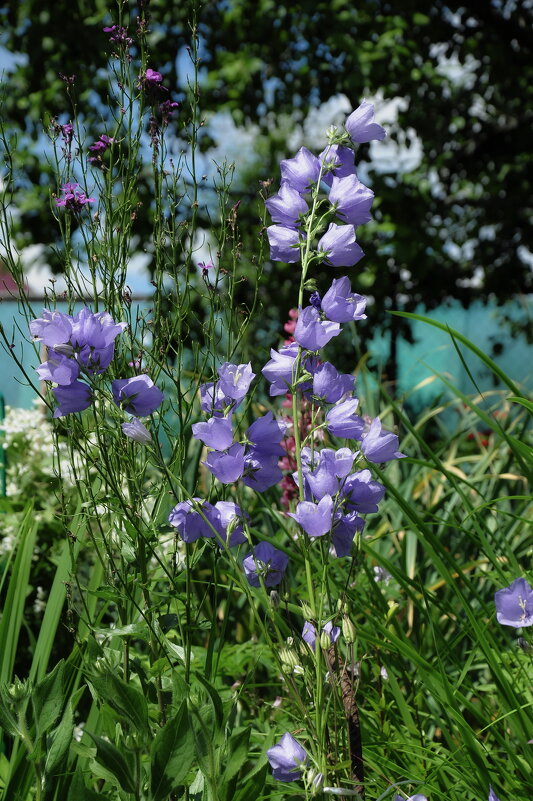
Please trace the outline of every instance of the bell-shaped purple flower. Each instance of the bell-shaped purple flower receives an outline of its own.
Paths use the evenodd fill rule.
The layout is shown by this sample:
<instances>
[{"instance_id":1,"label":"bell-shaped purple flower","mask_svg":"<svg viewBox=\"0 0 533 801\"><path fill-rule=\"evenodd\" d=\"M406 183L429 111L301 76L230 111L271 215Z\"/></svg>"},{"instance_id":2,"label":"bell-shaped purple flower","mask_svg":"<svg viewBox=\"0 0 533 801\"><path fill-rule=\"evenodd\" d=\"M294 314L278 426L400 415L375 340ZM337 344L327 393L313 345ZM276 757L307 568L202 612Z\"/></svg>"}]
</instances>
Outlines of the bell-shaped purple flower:
<instances>
[{"instance_id":1,"label":"bell-shaped purple flower","mask_svg":"<svg viewBox=\"0 0 533 801\"><path fill-rule=\"evenodd\" d=\"M66 386L70 385L78 378L80 370L79 365L75 359L64 356L51 350L48 360L35 369L41 380L53 382L59 385Z\"/></svg>"},{"instance_id":2,"label":"bell-shaped purple flower","mask_svg":"<svg viewBox=\"0 0 533 801\"><path fill-rule=\"evenodd\" d=\"M313 375L313 384L312 393L315 398L327 403L335 403L348 393L352 392L355 386L355 377L348 374L340 374L332 364L328 362L324 362L318 366Z\"/></svg>"},{"instance_id":3,"label":"bell-shaped purple flower","mask_svg":"<svg viewBox=\"0 0 533 801\"><path fill-rule=\"evenodd\" d=\"M51 391L58 403L53 416L55 418L66 416L68 414L83 411L91 405L92 399L92 393L91 389L88 385L81 381L77 380L67 386L59 386Z\"/></svg>"},{"instance_id":4,"label":"bell-shaped purple flower","mask_svg":"<svg viewBox=\"0 0 533 801\"><path fill-rule=\"evenodd\" d=\"M253 553L248 554L243 561L243 566L246 577L250 585L254 587L260 587L260 575L266 587L277 586L282 580L289 561L288 555L273 546L269 543L263 541L254 547Z\"/></svg>"},{"instance_id":5,"label":"bell-shaped purple flower","mask_svg":"<svg viewBox=\"0 0 533 801\"><path fill-rule=\"evenodd\" d=\"M217 417L216 412L220 412L221 415L225 407L231 404L231 399L227 398L222 390L220 388L218 380L216 383L211 382L202 384L199 389L200 393L200 405L203 412L212 414Z\"/></svg>"},{"instance_id":6,"label":"bell-shaped purple flower","mask_svg":"<svg viewBox=\"0 0 533 801\"><path fill-rule=\"evenodd\" d=\"M315 183L318 179L320 171L320 160L310 152L306 147L301 147L295 157L280 161L281 179L298 192L305 193L309 191L312 183Z\"/></svg>"},{"instance_id":7,"label":"bell-shaped purple flower","mask_svg":"<svg viewBox=\"0 0 533 801\"><path fill-rule=\"evenodd\" d=\"M288 263L294 263L300 261L300 247L301 237L297 230L283 225L272 225L267 228L267 235L269 240L270 250L270 258L274 261L280 261Z\"/></svg>"},{"instance_id":8,"label":"bell-shaped purple flower","mask_svg":"<svg viewBox=\"0 0 533 801\"><path fill-rule=\"evenodd\" d=\"M150 433L141 421L137 419L135 419L130 422L123 423L121 426L123 432L126 436L134 441L143 444L151 443L152 438Z\"/></svg>"},{"instance_id":9,"label":"bell-shaped purple flower","mask_svg":"<svg viewBox=\"0 0 533 801\"><path fill-rule=\"evenodd\" d=\"M339 479L344 479L349 473L352 467L356 455L348 448L341 448L336 451L332 449L324 448L320 453L319 462L315 470L311 471L307 465L304 468L304 475L306 483L315 498L320 499L327 495L335 495L339 489Z\"/></svg>"},{"instance_id":10,"label":"bell-shaped purple flower","mask_svg":"<svg viewBox=\"0 0 533 801\"><path fill-rule=\"evenodd\" d=\"M333 177L346 177L347 175L356 174L354 159L355 155L353 149L335 144L328 147L321 152L318 157L323 167L322 180L330 187Z\"/></svg>"},{"instance_id":11,"label":"bell-shaped purple flower","mask_svg":"<svg viewBox=\"0 0 533 801\"><path fill-rule=\"evenodd\" d=\"M298 191L291 186L288 182L282 182L279 192L266 200L265 204L274 223L278 223L289 228L296 228L299 224L299 220L300 216L306 214L308 210L307 204Z\"/></svg>"},{"instance_id":12,"label":"bell-shaped purple flower","mask_svg":"<svg viewBox=\"0 0 533 801\"><path fill-rule=\"evenodd\" d=\"M337 558L341 558L350 555L352 543L356 532L361 532L365 524L363 519L359 517L355 511L344 515L340 512L335 515L331 539L333 549Z\"/></svg>"},{"instance_id":13,"label":"bell-shaped purple flower","mask_svg":"<svg viewBox=\"0 0 533 801\"><path fill-rule=\"evenodd\" d=\"M378 505L383 498L385 493L385 487L373 479L370 470L365 469L348 476L342 488L342 495L347 498L347 504L350 509L362 514L374 513L378 511Z\"/></svg>"},{"instance_id":14,"label":"bell-shaped purple flower","mask_svg":"<svg viewBox=\"0 0 533 801\"><path fill-rule=\"evenodd\" d=\"M280 482L282 478L282 472L278 465L278 460L279 454L273 454L269 451L264 451L259 448L253 448L246 454L245 461L245 467L243 477L243 483L258 492L263 492Z\"/></svg>"},{"instance_id":15,"label":"bell-shaped purple flower","mask_svg":"<svg viewBox=\"0 0 533 801\"><path fill-rule=\"evenodd\" d=\"M369 222L372 218L370 213L370 209L372 205L374 194L371 190L359 181L355 175L351 175L343 178L333 178L331 190L329 196L330 203L335 206L337 214L343 218L346 222L356 226Z\"/></svg>"},{"instance_id":16,"label":"bell-shaped purple flower","mask_svg":"<svg viewBox=\"0 0 533 801\"><path fill-rule=\"evenodd\" d=\"M295 378L296 362L299 350L297 343L291 343L289 346L281 348L279 352L271 348L271 358L261 371L264 376L271 384L270 391L271 396L286 394L288 390L294 382Z\"/></svg>"},{"instance_id":17,"label":"bell-shaped purple flower","mask_svg":"<svg viewBox=\"0 0 533 801\"><path fill-rule=\"evenodd\" d=\"M325 320L321 320L319 311L313 306L309 306L300 311L294 334L295 340L304 348L310 351L318 351L328 343L332 338L340 333L340 324Z\"/></svg>"},{"instance_id":18,"label":"bell-shaped purple flower","mask_svg":"<svg viewBox=\"0 0 533 801\"><path fill-rule=\"evenodd\" d=\"M127 326L126 322L115 324L113 319L108 312L92 313L89 308L84 308L74 317L70 342L76 350L81 351L86 348L91 351L105 350L111 346L116 338Z\"/></svg>"},{"instance_id":19,"label":"bell-shaped purple flower","mask_svg":"<svg viewBox=\"0 0 533 801\"><path fill-rule=\"evenodd\" d=\"M179 503L171 510L168 520L171 526L175 527L184 542L189 543L193 542L202 537L211 537L215 536L214 532L206 519L216 528L218 513L211 504L198 498L194 498L197 507L200 507L204 516L201 515L191 500L187 500Z\"/></svg>"},{"instance_id":20,"label":"bell-shaped purple flower","mask_svg":"<svg viewBox=\"0 0 533 801\"><path fill-rule=\"evenodd\" d=\"M326 427L330 434L340 438L361 440L365 426L364 420L359 416L355 414L358 404L358 399L349 399L337 404L330 409L326 415Z\"/></svg>"},{"instance_id":21,"label":"bell-shaped purple flower","mask_svg":"<svg viewBox=\"0 0 533 801\"><path fill-rule=\"evenodd\" d=\"M377 463L381 463L400 458L405 458L406 455L398 451L398 436L389 431L382 431L381 421L376 417L372 422L368 431L362 438L361 449L366 459L371 462Z\"/></svg>"},{"instance_id":22,"label":"bell-shaped purple flower","mask_svg":"<svg viewBox=\"0 0 533 801\"><path fill-rule=\"evenodd\" d=\"M350 280L345 276L339 279L333 279L331 286L325 294L321 301L322 309L328 319L340 323L365 319L366 298L360 295L351 292Z\"/></svg>"},{"instance_id":23,"label":"bell-shaped purple flower","mask_svg":"<svg viewBox=\"0 0 533 801\"><path fill-rule=\"evenodd\" d=\"M248 514L242 511L240 507L231 501L219 501L214 505L219 515L219 525L218 527L221 532L216 538L217 543L221 546L226 544L230 547L246 542L243 526L244 521L250 520Z\"/></svg>"},{"instance_id":24,"label":"bell-shaped purple flower","mask_svg":"<svg viewBox=\"0 0 533 801\"><path fill-rule=\"evenodd\" d=\"M213 417L205 422L200 422L192 425L193 436L197 439L201 440L207 447L212 448L217 451L223 451L229 448L233 441L233 435L231 419L226 417Z\"/></svg>"},{"instance_id":25,"label":"bell-shaped purple flower","mask_svg":"<svg viewBox=\"0 0 533 801\"><path fill-rule=\"evenodd\" d=\"M42 318L31 321L29 325L30 331L35 340L41 341L48 347L53 347L60 344L65 344L69 342L72 330L72 325L73 321L71 316L57 311L43 310Z\"/></svg>"},{"instance_id":26,"label":"bell-shaped purple flower","mask_svg":"<svg viewBox=\"0 0 533 801\"><path fill-rule=\"evenodd\" d=\"M357 143L365 143L374 140L383 140L386 135L385 129L374 121L374 105L365 100L363 100L359 107L350 114L345 123L345 127L353 141Z\"/></svg>"},{"instance_id":27,"label":"bell-shaped purple flower","mask_svg":"<svg viewBox=\"0 0 533 801\"><path fill-rule=\"evenodd\" d=\"M490 785L489 787L489 792L488 801L500 801L500 800L496 795L494 791Z\"/></svg>"},{"instance_id":28,"label":"bell-shaped purple flower","mask_svg":"<svg viewBox=\"0 0 533 801\"><path fill-rule=\"evenodd\" d=\"M243 475L245 464L244 458L245 446L237 443L230 447L226 454L215 451L210 452L203 463L210 471L221 483L228 484L235 482Z\"/></svg>"},{"instance_id":29,"label":"bell-shaped purple flower","mask_svg":"<svg viewBox=\"0 0 533 801\"><path fill-rule=\"evenodd\" d=\"M292 782L300 779L302 775L301 768L307 763L308 759L307 754L301 745L287 731L277 744L267 750L267 758L273 770L273 777L278 780L286 782Z\"/></svg>"},{"instance_id":30,"label":"bell-shaped purple flower","mask_svg":"<svg viewBox=\"0 0 533 801\"><path fill-rule=\"evenodd\" d=\"M247 364L238 364L225 363L218 368L219 380L219 389L226 397L238 402L240 402L245 396L255 375L252 371L250 362Z\"/></svg>"},{"instance_id":31,"label":"bell-shaped purple flower","mask_svg":"<svg viewBox=\"0 0 533 801\"><path fill-rule=\"evenodd\" d=\"M319 241L317 247L318 254L322 254L328 264L338 267L349 267L355 265L364 255L363 251L356 241L355 229L353 225L338 225L334 223L330 223L328 230Z\"/></svg>"},{"instance_id":32,"label":"bell-shaped purple flower","mask_svg":"<svg viewBox=\"0 0 533 801\"><path fill-rule=\"evenodd\" d=\"M115 403L125 411L137 417L147 416L153 413L160 405L164 399L164 395L147 375L140 375L127 379L119 379L112 381L112 392Z\"/></svg>"},{"instance_id":33,"label":"bell-shaped purple flower","mask_svg":"<svg viewBox=\"0 0 533 801\"><path fill-rule=\"evenodd\" d=\"M274 419L272 411L269 411L263 416L254 421L248 429L246 435L246 439L254 446L253 450L259 450L265 454L277 455L282 456L285 452L279 443L283 437L288 424Z\"/></svg>"},{"instance_id":34,"label":"bell-shaped purple flower","mask_svg":"<svg viewBox=\"0 0 533 801\"><path fill-rule=\"evenodd\" d=\"M511 626L515 628L526 627L533 625L533 590L525 578L522 577L517 579L509 586L496 592L494 598L496 609L498 622L503 625Z\"/></svg>"},{"instance_id":35,"label":"bell-shaped purple flower","mask_svg":"<svg viewBox=\"0 0 533 801\"><path fill-rule=\"evenodd\" d=\"M309 644L314 653L316 646L316 629L313 623L305 620L302 632L302 639L308 644ZM340 635L341 631L340 627L334 626L330 620L323 627L322 632L329 636L330 643L333 644L337 641Z\"/></svg>"},{"instance_id":36,"label":"bell-shaped purple flower","mask_svg":"<svg viewBox=\"0 0 533 801\"><path fill-rule=\"evenodd\" d=\"M294 518L307 534L311 537L317 537L322 536L329 532L332 526L333 508L333 500L330 494L325 494L317 504L305 501L298 503L295 513L288 513L288 515Z\"/></svg>"}]
</instances>

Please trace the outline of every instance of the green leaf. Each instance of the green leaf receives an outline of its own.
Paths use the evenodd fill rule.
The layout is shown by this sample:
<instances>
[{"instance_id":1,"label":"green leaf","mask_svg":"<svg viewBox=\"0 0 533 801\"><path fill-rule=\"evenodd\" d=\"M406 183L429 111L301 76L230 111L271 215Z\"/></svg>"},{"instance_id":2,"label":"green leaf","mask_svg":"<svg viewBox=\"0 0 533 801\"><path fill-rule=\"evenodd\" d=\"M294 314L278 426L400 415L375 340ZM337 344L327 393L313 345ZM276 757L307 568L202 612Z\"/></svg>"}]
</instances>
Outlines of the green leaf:
<instances>
[{"instance_id":1,"label":"green leaf","mask_svg":"<svg viewBox=\"0 0 533 801\"><path fill-rule=\"evenodd\" d=\"M250 734L251 730L249 726L238 731L234 732L230 738L228 747L229 755L223 778L223 782L229 782L240 770L246 761L248 754Z\"/></svg>"},{"instance_id":2,"label":"green leaf","mask_svg":"<svg viewBox=\"0 0 533 801\"><path fill-rule=\"evenodd\" d=\"M48 748L45 765L45 774L52 775L61 770L63 765L64 760L68 753L70 745L72 740L74 728L72 710L69 703L66 708L60 723L53 733L51 739L51 743Z\"/></svg>"},{"instance_id":3,"label":"green leaf","mask_svg":"<svg viewBox=\"0 0 533 801\"><path fill-rule=\"evenodd\" d=\"M103 700L115 711L130 722L135 730L150 736L150 729L148 721L148 712L146 699L142 693L131 684L127 683L116 674L110 672L104 675L91 676L90 683L99 697Z\"/></svg>"},{"instance_id":4,"label":"green leaf","mask_svg":"<svg viewBox=\"0 0 533 801\"><path fill-rule=\"evenodd\" d=\"M194 739L185 700L175 716L169 720L165 726L159 730L153 742L151 752L151 788L153 801L164 801L174 789L183 782L192 765L195 753Z\"/></svg>"},{"instance_id":5,"label":"green leaf","mask_svg":"<svg viewBox=\"0 0 533 801\"><path fill-rule=\"evenodd\" d=\"M117 747L110 742L90 732L86 732L91 738L97 747L96 761L115 777L119 784L120 788L126 792L135 793L135 786L132 780L133 772L133 764L129 762L118 749Z\"/></svg>"},{"instance_id":6,"label":"green leaf","mask_svg":"<svg viewBox=\"0 0 533 801\"><path fill-rule=\"evenodd\" d=\"M56 666L52 672L46 675L42 681L38 683L33 692L32 698L36 729L39 737L50 729L60 716L66 700L66 693L64 675L64 671L65 665L62 659Z\"/></svg>"},{"instance_id":7,"label":"green leaf","mask_svg":"<svg viewBox=\"0 0 533 801\"><path fill-rule=\"evenodd\" d=\"M533 402L530 401L524 398L518 397L509 397L508 400L512 402L518 403L525 407L533 415Z\"/></svg>"}]
</instances>

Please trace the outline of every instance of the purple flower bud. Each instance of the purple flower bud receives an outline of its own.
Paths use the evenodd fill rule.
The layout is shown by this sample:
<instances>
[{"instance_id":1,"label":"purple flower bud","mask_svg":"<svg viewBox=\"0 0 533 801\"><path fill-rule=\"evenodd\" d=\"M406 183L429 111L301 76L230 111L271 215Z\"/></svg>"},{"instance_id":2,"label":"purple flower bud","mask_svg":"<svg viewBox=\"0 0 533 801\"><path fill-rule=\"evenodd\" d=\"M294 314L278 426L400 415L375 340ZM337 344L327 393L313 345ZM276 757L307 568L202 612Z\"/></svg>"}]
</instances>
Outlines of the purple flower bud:
<instances>
[{"instance_id":1,"label":"purple flower bud","mask_svg":"<svg viewBox=\"0 0 533 801\"><path fill-rule=\"evenodd\" d=\"M305 751L299 743L287 731L277 744L267 750L267 757L270 764L273 769L273 777L278 780L286 782L292 782L300 779L302 775L301 767L307 763L308 757Z\"/></svg>"},{"instance_id":2,"label":"purple flower bud","mask_svg":"<svg viewBox=\"0 0 533 801\"><path fill-rule=\"evenodd\" d=\"M225 363L218 369L219 379L219 389L228 397L238 402L244 398L255 375L252 371L250 362L247 364L241 364L237 365L229 363Z\"/></svg>"},{"instance_id":3,"label":"purple flower bud","mask_svg":"<svg viewBox=\"0 0 533 801\"><path fill-rule=\"evenodd\" d=\"M300 250L299 246L301 239L300 235L296 229L281 225L272 225L267 228L267 234L270 246L270 258L274 261L280 261L288 263L294 263L300 261Z\"/></svg>"},{"instance_id":4,"label":"purple flower bud","mask_svg":"<svg viewBox=\"0 0 533 801\"><path fill-rule=\"evenodd\" d=\"M308 209L306 201L301 197L300 193L286 182L283 182L278 193L267 199L265 203L273 222L292 228L296 228L299 223L299 216L307 213Z\"/></svg>"},{"instance_id":5,"label":"purple flower bud","mask_svg":"<svg viewBox=\"0 0 533 801\"><path fill-rule=\"evenodd\" d=\"M226 454L214 451L209 453L206 459L203 463L210 471L221 483L228 484L235 482L243 475L245 463L244 458L245 446L237 443L230 447Z\"/></svg>"},{"instance_id":6,"label":"purple flower bud","mask_svg":"<svg viewBox=\"0 0 533 801\"><path fill-rule=\"evenodd\" d=\"M515 628L526 627L533 625L533 590L524 577L517 579L509 586L496 592L494 598L496 609L498 622L503 625L510 626Z\"/></svg>"},{"instance_id":7,"label":"purple flower bud","mask_svg":"<svg viewBox=\"0 0 533 801\"><path fill-rule=\"evenodd\" d=\"M286 181L292 188L299 192L304 193L308 192L311 188L311 184L317 181L320 171L320 160L310 152L306 147L302 147L293 158L280 161L281 176L282 181Z\"/></svg>"},{"instance_id":8,"label":"purple flower bud","mask_svg":"<svg viewBox=\"0 0 533 801\"><path fill-rule=\"evenodd\" d=\"M329 362L323 362L315 371L313 377L313 386L312 393L315 398L327 403L335 403L348 393L351 393L354 389L356 380L354 376L346 374L339 374L335 367Z\"/></svg>"},{"instance_id":9,"label":"purple flower bud","mask_svg":"<svg viewBox=\"0 0 533 801\"><path fill-rule=\"evenodd\" d=\"M304 348L310 351L317 351L326 345L332 338L340 333L340 324L325 320L321 321L319 311L313 306L309 306L300 311L297 324L294 333L295 340Z\"/></svg>"},{"instance_id":10,"label":"purple flower bud","mask_svg":"<svg viewBox=\"0 0 533 801\"><path fill-rule=\"evenodd\" d=\"M151 442L152 440L151 434L140 420L135 419L130 422L123 423L121 426L123 432L127 437L140 444L146 444Z\"/></svg>"},{"instance_id":11,"label":"purple flower bud","mask_svg":"<svg viewBox=\"0 0 533 801\"><path fill-rule=\"evenodd\" d=\"M59 405L55 409L53 417L55 418L62 417L68 414L82 411L89 407L92 401L92 391L88 385L80 381L75 381L67 386L59 386L51 391Z\"/></svg>"},{"instance_id":12,"label":"purple flower bud","mask_svg":"<svg viewBox=\"0 0 533 801\"><path fill-rule=\"evenodd\" d=\"M261 576L266 587L276 586L282 581L285 571L288 565L288 555L277 549L269 543L262 541L254 549L253 553L248 554L243 561L243 566L246 577L250 585L256 587L261 587L259 576Z\"/></svg>"},{"instance_id":13,"label":"purple flower bud","mask_svg":"<svg viewBox=\"0 0 533 801\"><path fill-rule=\"evenodd\" d=\"M60 385L71 385L78 377L80 372L78 363L73 359L52 351L48 360L35 369L41 381L50 381Z\"/></svg>"},{"instance_id":14,"label":"purple flower bud","mask_svg":"<svg viewBox=\"0 0 533 801\"><path fill-rule=\"evenodd\" d=\"M359 107L352 112L346 120L345 127L353 141L357 143L365 143L374 140L383 140L386 135L384 128L378 124L374 122L374 105L365 100L363 100Z\"/></svg>"},{"instance_id":15,"label":"purple flower bud","mask_svg":"<svg viewBox=\"0 0 533 801\"><path fill-rule=\"evenodd\" d=\"M364 255L364 253L356 241L355 228L351 225L338 225L334 223L330 223L328 230L319 241L317 247L318 253L323 255L326 261L331 265L338 267L349 267L355 265Z\"/></svg>"},{"instance_id":16,"label":"purple flower bud","mask_svg":"<svg viewBox=\"0 0 533 801\"><path fill-rule=\"evenodd\" d=\"M322 299L322 306L324 313L328 319L340 323L365 319L366 298L360 295L351 292L350 280L345 276L339 279L333 279L331 286Z\"/></svg>"},{"instance_id":17,"label":"purple flower bud","mask_svg":"<svg viewBox=\"0 0 533 801\"><path fill-rule=\"evenodd\" d=\"M354 413L359 404L357 399L350 399L337 404L326 413L326 425L327 429L332 435L340 438L361 440L365 426L364 420Z\"/></svg>"},{"instance_id":18,"label":"purple flower bud","mask_svg":"<svg viewBox=\"0 0 533 801\"><path fill-rule=\"evenodd\" d=\"M371 462L377 463L381 463L400 458L405 458L406 455L398 451L398 438L395 434L386 431L382 431L381 421L377 418L372 421L369 431L362 437L361 449L366 459Z\"/></svg>"},{"instance_id":19,"label":"purple flower bud","mask_svg":"<svg viewBox=\"0 0 533 801\"><path fill-rule=\"evenodd\" d=\"M332 177L345 177L356 173L354 162L355 155L353 149L336 144L328 147L320 153L318 158L323 165L323 169L322 180L331 187Z\"/></svg>"},{"instance_id":20,"label":"purple flower bud","mask_svg":"<svg viewBox=\"0 0 533 801\"><path fill-rule=\"evenodd\" d=\"M322 536L331 530L333 511L333 500L330 494L325 494L317 504L305 501L298 503L295 513L288 513L289 516L293 517L310 537L317 537Z\"/></svg>"},{"instance_id":21,"label":"purple flower bud","mask_svg":"<svg viewBox=\"0 0 533 801\"><path fill-rule=\"evenodd\" d=\"M316 291L310 295L309 301L310 305L314 306L318 311L322 311L321 300L319 293Z\"/></svg>"},{"instance_id":22,"label":"purple flower bud","mask_svg":"<svg viewBox=\"0 0 533 801\"><path fill-rule=\"evenodd\" d=\"M331 190L329 196L330 203L335 206L337 214L343 218L346 222L355 226L369 222L372 218L370 213L370 209L372 205L374 194L371 190L359 181L355 175L351 175L343 178L333 178Z\"/></svg>"},{"instance_id":23,"label":"purple flower bud","mask_svg":"<svg viewBox=\"0 0 533 801\"><path fill-rule=\"evenodd\" d=\"M233 441L233 435L231 419L224 417L213 417L205 422L200 422L192 425L193 436L197 439L202 441L207 447L215 449L217 451L223 451L229 448Z\"/></svg>"},{"instance_id":24,"label":"purple flower bud","mask_svg":"<svg viewBox=\"0 0 533 801\"><path fill-rule=\"evenodd\" d=\"M112 381L112 392L115 403L125 411L137 417L147 416L153 413L160 405L164 399L163 393L156 387L151 379L146 375L140 375L127 379L120 379Z\"/></svg>"}]
</instances>

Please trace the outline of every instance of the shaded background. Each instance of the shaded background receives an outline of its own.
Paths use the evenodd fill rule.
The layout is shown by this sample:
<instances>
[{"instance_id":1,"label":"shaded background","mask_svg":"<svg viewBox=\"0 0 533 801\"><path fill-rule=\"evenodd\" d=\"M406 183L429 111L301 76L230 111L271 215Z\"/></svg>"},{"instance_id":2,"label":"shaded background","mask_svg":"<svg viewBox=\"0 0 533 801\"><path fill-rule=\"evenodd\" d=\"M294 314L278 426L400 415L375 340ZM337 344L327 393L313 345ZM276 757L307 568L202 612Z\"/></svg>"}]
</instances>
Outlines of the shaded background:
<instances>
[{"instance_id":1,"label":"shaded background","mask_svg":"<svg viewBox=\"0 0 533 801\"><path fill-rule=\"evenodd\" d=\"M208 183L225 154L236 164L230 199L240 201L239 220L242 242L241 270L252 279L256 269L249 255L256 251L261 209L257 198L260 182L273 179L271 191L277 190L280 159L292 156L301 145L322 150L327 125L341 123L364 96L376 103L377 119L388 128L387 142L360 146L357 154L360 176L375 191L374 222L357 230L366 257L350 274L354 290L371 297L368 320L360 327L362 351L368 347L384 376L402 392L421 378L419 359L438 352L436 368L454 371L459 364L451 344L434 338L434 333L387 314L388 309L428 311L461 330L498 359L516 381L532 381L527 344L533 340L529 298L533 282L531 133L533 118L533 3L484 0L465 2L385 2L378 0L279 3L268 0L220 0L197 5L200 56L201 111L206 121L200 141ZM27 265L30 287L35 292L60 265L58 234L49 210L49 194L56 181L44 157L47 141L43 131L52 116L65 123L73 115L61 74L76 76L73 93L88 145L106 129L109 40L102 28L117 21L116 9L103 2L24 0L1 5L1 60L5 70L2 114L7 134L16 144L15 160L18 207L15 243ZM192 3L152 0L143 4L151 15L149 66L162 72L173 98L185 102L174 124L169 149L177 155L186 147L187 84L192 72L188 54ZM295 298L293 266L267 262L260 311L250 345L260 357L279 337ZM152 231L149 174L138 189L145 206L136 223L138 251L148 242ZM149 285L150 256L136 262L134 290L143 295ZM200 217L208 241L213 198L206 188ZM129 34L135 36L137 6L129 3ZM242 282L237 302L247 303L248 282ZM317 277L321 289L330 285L327 271ZM12 316L12 303L3 303L2 318ZM442 361L443 347L456 362ZM456 375L466 391L465 376Z\"/></svg>"}]
</instances>

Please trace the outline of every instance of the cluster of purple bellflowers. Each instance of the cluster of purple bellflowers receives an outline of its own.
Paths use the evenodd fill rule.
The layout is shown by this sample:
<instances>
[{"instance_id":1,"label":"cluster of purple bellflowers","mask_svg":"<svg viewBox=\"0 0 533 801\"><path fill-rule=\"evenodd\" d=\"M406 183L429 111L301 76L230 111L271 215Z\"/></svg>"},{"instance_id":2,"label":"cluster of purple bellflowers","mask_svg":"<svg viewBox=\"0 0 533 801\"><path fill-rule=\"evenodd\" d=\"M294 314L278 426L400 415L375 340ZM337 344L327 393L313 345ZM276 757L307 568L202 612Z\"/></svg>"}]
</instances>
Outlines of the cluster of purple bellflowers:
<instances>
[{"instance_id":1,"label":"cluster of purple bellflowers","mask_svg":"<svg viewBox=\"0 0 533 801\"><path fill-rule=\"evenodd\" d=\"M87 409L92 403L97 381L113 361L116 337L128 326L125 322L115 323L108 311L95 313L84 307L74 316L57 311L43 310L42 317L30 322L30 331L34 339L46 347L47 358L36 370L40 379L55 385L52 392L57 403L54 413L56 418ZM112 396L116 405L135 418L147 416L157 409L163 400L163 394L147 375L136 375L130 378L112 380L111 385ZM132 439L142 442L148 442L150 437L146 429L139 420L123 424L123 432Z\"/></svg>"},{"instance_id":2,"label":"cluster of purple bellflowers","mask_svg":"<svg viewBox=\"0 0 533 801\"><path fill-rule=\"evenodd\" d=\"M372 104L364 101L345 121L345 131L332 130L329 144L317 157L303 146L294 158L281 160L281 182L279 192L265 202L274 224L267 228L271 260L293 263L301 259L301 250L309 240L307 224L309 210L308 197L315 187L323 188L327 195L327 200L321 204L321 222L328 225L314 248L315 256L329 265L337 267L352 267L365 255L356 240L356 227L371 220L370 210L374 196L373 192L358 179L355 166L354 144L364 143L375 139L382 140L385 136L385 130L374 121L374 109Z\"/></svg>"}]
</instances>

